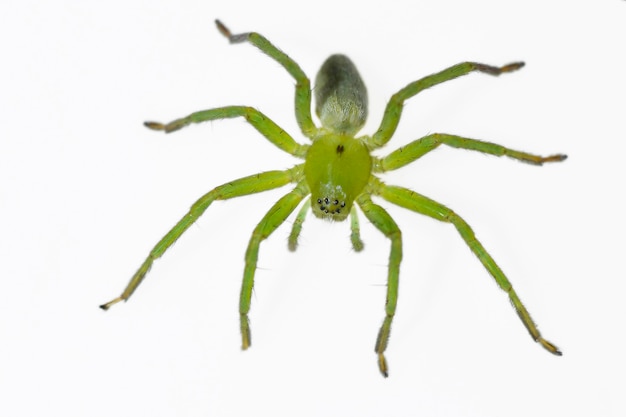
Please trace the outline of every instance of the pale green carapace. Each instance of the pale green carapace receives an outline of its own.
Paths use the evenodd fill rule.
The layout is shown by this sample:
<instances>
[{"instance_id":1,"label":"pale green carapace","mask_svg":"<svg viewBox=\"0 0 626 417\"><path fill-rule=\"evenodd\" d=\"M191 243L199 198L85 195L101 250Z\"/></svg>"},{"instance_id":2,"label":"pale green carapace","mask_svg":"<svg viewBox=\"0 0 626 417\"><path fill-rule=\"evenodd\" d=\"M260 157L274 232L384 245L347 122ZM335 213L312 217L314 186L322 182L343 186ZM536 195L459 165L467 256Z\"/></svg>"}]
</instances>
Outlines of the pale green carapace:
<instances>
[{"instance_id":1,"label":"pale green carapace","mask_svg":"<svg viewBox=\"0 0 626 417\"><path fill-rule=\"evenodd\" d=\"M522 62L496 67L470 62L458 64L409 84L393 95L386 108L379 129L372 135L355 136L365 122L367 115L367 94L365 86L354 65L345 55L333 55L323 65L315 82L316 112L323 127L318 127L313 123L311 112L311 82L297 64L258 33L232 34L221 22L215 21L219 30L232 43L250 42L284 67L296 81L295 112L299 127L312 144L300 144L265 115L252 107L232 106L200 111L166 124L146 122L147 128L172 132L190 124L226 118L242 117L274 145L305 162L285 171L269 171L242 178L217 187L195 202L187 214L157 243L131 280L121 296L101 306L105 310L117 302L127 300L139 285L153 264L201 215L213 201L243 196L292 184L296 187L275 203L253 231L245 256L245 267L239 305L242 348L246 349L252 344L248 317L260 243L270 235L302 203L294 222L288 243L290 250L295 250L303 222L310 208L318 219L341 221L350 216L352 246L357 252L363 249L355 201L369 221L391 241L391 249L389 259L385 317L375 344L380 372L386 377L389 370L384 356L397 303L400 261L402 257L401 231L385 209L371 201L371 196L377 196L389 202L440 221L452 223L468 246L508 296L517 313L533 339L554 355L562 355L557 347L543 338L505 275L475 236L469 225L449 208L406 188L386 185L375 175L403 167L443 144L453 147L499 156L505 156L536 165L564 160L567 156L560 154L543 157L506 148L493 143L441 133L431 134L416 140L384 157L373 157L370 152L385 145L393 135L399 122L404 101L425 89L475 71L496 75L514 71L524 66Z\"/></svg>"}]
</instances>

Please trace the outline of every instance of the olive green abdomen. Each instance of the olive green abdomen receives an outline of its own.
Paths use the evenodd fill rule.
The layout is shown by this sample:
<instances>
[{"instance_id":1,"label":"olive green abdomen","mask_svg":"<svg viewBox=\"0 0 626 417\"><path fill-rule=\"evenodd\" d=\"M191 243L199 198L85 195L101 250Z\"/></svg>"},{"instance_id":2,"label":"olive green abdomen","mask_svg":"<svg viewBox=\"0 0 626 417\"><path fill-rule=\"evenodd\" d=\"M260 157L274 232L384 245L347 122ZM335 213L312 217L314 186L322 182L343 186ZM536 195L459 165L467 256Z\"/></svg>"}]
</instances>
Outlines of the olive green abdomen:
<instances>
[{"instance_id":1,"label":"olive green abdomen","mask_svg":"<svg viewBox=\"0 0 626 417\"><path fill-rule=\"evenodd\" d=\"M352 136L362 128L367 118L368 108L367 90L355 66L349 58L344 55L337 54L329 57L320 68L315 81L315 89L316 113L320 119L323 126L333 132Z\"/></svg>"}]
</instances>

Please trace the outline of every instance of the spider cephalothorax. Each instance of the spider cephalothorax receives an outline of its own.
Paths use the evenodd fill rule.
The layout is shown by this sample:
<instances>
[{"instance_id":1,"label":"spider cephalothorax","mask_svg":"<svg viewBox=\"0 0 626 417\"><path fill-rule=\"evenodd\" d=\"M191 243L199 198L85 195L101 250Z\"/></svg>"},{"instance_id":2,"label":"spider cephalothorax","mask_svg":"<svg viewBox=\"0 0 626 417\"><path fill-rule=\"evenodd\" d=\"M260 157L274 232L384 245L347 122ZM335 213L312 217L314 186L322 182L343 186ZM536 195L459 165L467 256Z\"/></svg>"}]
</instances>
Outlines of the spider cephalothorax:
<instances>
[{"instance_id":1,"label":"spider cephalothorax","mask_svg":"<svg viewBox=\"0 0 626 417\"><path fill-rule=\"evenodd\" d=\"M370 152L385 145L392 137L399 122L404 102L423 90L474 71L497 75L517 70L525 64L519 62L497 67L471 62L464 62L410 83L396 93L388 103L379 128L373 135L354 137L364 124L367 116L367 93L363 82L353 63L343 55L333 55L325 62L315 80L316 112L323 126L316 127L311 116L311 87L309 79L295 62L258 33L233 34L217 20L218 30L233 43L249 42L281 64L296 80L295 106L297 122L303 134L313 143L301 145L269 118L254 108L245 106L231 106L200 111L169 123L145 122L150 129L172 132L190 124L226 118L243 117L275 146L305 162L283 171L269 171L234 180L215 188L195 202L189 211L154 247L120 296L101 306L105 310L117 302L127 300L139 285L153 264L202 214L216 200L223 200L269 190L292 183L296 186L274 204L253 231L245 256L245 266L239 305L242 348L247 349L252 342L248 317L260 244L302 203L288 240L290 249L295 251L302 225L310 208L318 218L340 221L350 216L351 239L354 250L359 252L363 247L355 202L369 221L391 241L389 260L385 316L375 344L379 368L384 377L389 373L384 353L386 349L397 304L400 262L402 258L402 241L400 229L385 209L372 201L370 196L376 196L389 202L454 226L468 246L507 295L531 337L551 353L561 355L557 347L543 338L505 275L476 237L469 225L451 209L418 193L402 187L386 185L376 175L408 165L440 145L509 157L532 164L563 161L567 156L560 154L544 157L510 149L493 143L442 133L434 133L413 141L381 158L373 157Z\"/></svg>"},{"instance_id":2,"label":"spider cephalothorax","mask_svg":"<svg viewBox=\"0 0 626 417\"><path fill-rule=\"evenodd\" d=\"M335 220L342 220L347 217L357 196L361 194L369 179L372 166L370 154L364 143L354 138L333 133L327 133L312 143L308 151L304 166L304 174L311 193L311 200L313 212L317 217Z\"/></svg>"}]
</instances>

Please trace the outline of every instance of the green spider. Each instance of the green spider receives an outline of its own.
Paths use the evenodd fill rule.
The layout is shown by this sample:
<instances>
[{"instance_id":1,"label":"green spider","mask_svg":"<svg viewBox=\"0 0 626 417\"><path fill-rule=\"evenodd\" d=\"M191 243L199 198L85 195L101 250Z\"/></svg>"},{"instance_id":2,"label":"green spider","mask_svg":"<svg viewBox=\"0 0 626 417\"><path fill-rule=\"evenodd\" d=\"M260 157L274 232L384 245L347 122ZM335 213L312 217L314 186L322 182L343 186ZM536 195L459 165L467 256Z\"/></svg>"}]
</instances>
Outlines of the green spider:
<instances>
[{"instance_id":1,"label":"green spider","mask_svg":"<svg viewBox=\"0 0 626 417\"><path fill-rule=\"evenodd\" d=\"M293 183L296 187L276 202L254 229L245 256L245 267L239 305L242 350L251 346L251 334L248 316L260 243L279 227L304 199L288 240L289 249L294 252L306 213L311 209L316 217L331 221L342 221L350 217L352 246L356 252L363 249L355 201L369 221L389 239L391 244L384 320L378 334L375 346L380 372L387 378L388 368L384 354L387 347L398 298L399 271L402 254L401 230L383 207L372 202L371 196L381 197L391 203L444 222L452 223L468 246L508 296L518 315L533 339L551 353L560 356L561 352L555 345L543 338L506 276L475 236L469 225L450 208L408 189L384 184L375 174L397 169L407 165L441 145L476 151L497 156L506 156L535 165L566 160L566 155L560 154L544 157L514 150L489 142L441 133L430 134L414 141L382 158L372 156L370 152L383 146L390 140L398 125L404 102L424 90L474 71L496 76L520 69L525 63L518 62L499 67L471 62L464 62L411 83L394 94L386 107L380 126L374 135L354 137L366 121L368 109L366 88L354 64L345 55L332 55L323 64L315 80L316 113L322 124L321 128L314 125L311 114L311 87L309 79L295 62L258 33L233 34L220 21L216 20L217 29L232 43L249 42L279 63L296 80L295 97L295 116L302 132L313 144L299 144L289 134L258 110L245 106L230 106L196 112L167 124L144 122L148 128L169 133L191 124L220 119L242 117L274 145L305 162L283 171L268 171L235 180L214 188L194 203L187 214L157 243L120 296L99 307L106 310L118 302L128 300L157 259L194 223L215 200L224 200L274 189Z\"/></svg>"}]
</instances>

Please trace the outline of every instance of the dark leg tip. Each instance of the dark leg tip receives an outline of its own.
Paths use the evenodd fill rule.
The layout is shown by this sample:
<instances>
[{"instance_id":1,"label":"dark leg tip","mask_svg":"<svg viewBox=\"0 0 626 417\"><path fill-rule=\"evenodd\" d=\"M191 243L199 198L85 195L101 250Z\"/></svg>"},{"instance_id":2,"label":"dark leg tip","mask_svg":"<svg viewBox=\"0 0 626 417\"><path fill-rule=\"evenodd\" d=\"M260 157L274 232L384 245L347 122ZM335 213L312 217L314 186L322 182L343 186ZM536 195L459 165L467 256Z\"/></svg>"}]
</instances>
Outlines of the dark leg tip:
<instances>
[{"instance_id":1,"label":"dark leg tip","mask_svg":"<svg viewBox=\"0 0 626 417\"><path fill-rule=\"evenodd\" d=\"M230 39L232 35L229 29L218 19L217 20L216 18L215 23L219 32L225 37Z\"/></svg>"},{"instance_id":2,"label":"dark leg tip","mask_svg":"<svg viewBox=\"0 0 626 417\"><path fill-rule=\"evenodd\" d=\"M164 130L165 128L165 127L162 123L150 121L146 121L145 123L144 121L144 126L150 129L155 130Z\"/></svg>"},{"instance_id":3,"label":"dark leg tip","mask_svg":"<svg viewBox=\"0 0 626 417\"><path fill-rule=\"evenodd\" d=\"M388 372L388 368L386 360L383 354L379 352L378 357L378 361L379 369L381 373L384 378L387 378L389 374Z\"/></svg>"},{"instance_id":4,"label":"dark leg tip","mask_svg":"<svg viewBox=\"0 0 626 417\"><path fill-rule=\"evenodd\" d=\"M545 162L559 162L563 161L567 159L567 155L561 154L556 154L558 155L554 155L547 158Z\"/></svg>"},{"instance_id":5,"label":"dark leg tip","mask_svg":"<svg viewBox=\"0 0 626 417\"><path fill-rule=\"evenodd\" d=\"M509 72L518 70L525 66L525 63L520 61L521 62L516 62L508 64L502 67L501 66L501 71L504 72Z\"/></svg>"},{"instance_id":6,"label":"dark leg tip","mask_svg":"<svg viewBox=\"0 0 626 417\"><path fill-rule=\"evenodd\" d=\"M113 305L121 301L125 301L127 297L126 298L120 297L118 297L107 303L103 304L99 306L101 309L106 311Z\"/></svg>"}]
</instances>

